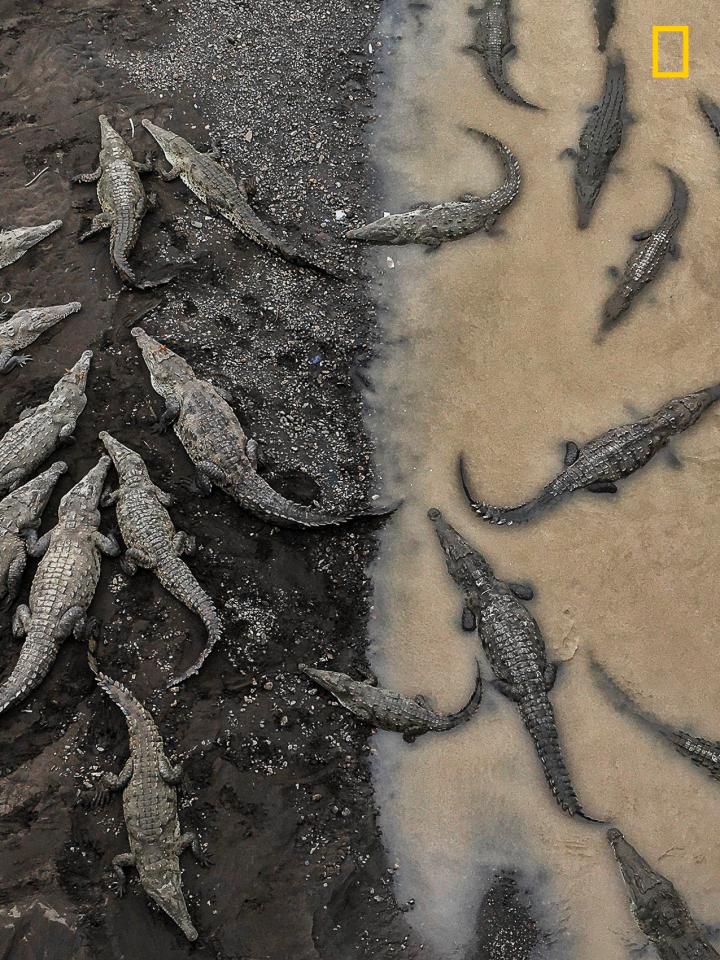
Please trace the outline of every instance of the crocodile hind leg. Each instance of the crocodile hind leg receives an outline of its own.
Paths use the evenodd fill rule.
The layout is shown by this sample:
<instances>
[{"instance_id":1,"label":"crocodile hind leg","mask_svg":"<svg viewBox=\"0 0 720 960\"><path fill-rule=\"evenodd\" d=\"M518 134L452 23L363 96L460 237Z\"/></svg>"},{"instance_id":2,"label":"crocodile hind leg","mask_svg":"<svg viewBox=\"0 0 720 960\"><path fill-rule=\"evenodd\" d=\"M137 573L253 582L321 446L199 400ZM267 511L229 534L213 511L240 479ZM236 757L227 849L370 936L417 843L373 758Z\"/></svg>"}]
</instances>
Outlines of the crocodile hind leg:
<instances>
[{"instance_id":1,"label":"crocodile hind leg","mask_svg":"<svg viewBox=\"0 0 720 960\"><path fill-rule=\"evenodd\" d=\"M103 213L101 213L94 216L89 226L78 238L78 242L82 243L93 236L111 227L111 222L108 216Z\"/></svg>"},{"instance_id":2,"label":"crocodile hind leg","mask_svg":"<svg viewBox=\"0 0 720 960\"><path fill-rule=\"evenodd\" d=\"M7 576L7 593L0 607L7 610L15 601L19 592L22 579L26 565L26 556L23 554L15 558L10 565Z\"/></svg>"},{"instance_id":3,"label":"crocodile hind leg","mask_svg":"<svg viewBox=\"0 0 720 960\"><path fill-rule=\"evenodd\" d=\"M182 776L182 768L180 764L176 765L171 765L164 755L159 758L159 770L163 780L169 785L176 786L181 782Z\"/></svg>"},{"instance_id":4,"label":"crocodile hind leg","mask_svg":"<svg viewBox=\"0 0 720 960\"><path fill-rule=\"evenodd\" d=\"M20 604L16 609L13 616L12 625L12 630L13 636L17 639L24 637L27 633L29 629L32 617L29 607L24 604Z\"/></svg>"},{"instance_id":5,"label":"crocodile hind leg","mask_svg":"<svg viewBox=\"0 0 720 960\"><path fill-rule=\"evenodd\" d=\"M102 554L111 558L119 556L121 552L121 548L116 539L112 534L106 536L97 531L94 538L96 545Z\"/></svg>"},{"instance_id":6,"label":"crocodile hind leg","mask_svg":"<svg viewBox=\"0 0 720 960\"><path fill-rule=\"evenodd\" d=\"M120 564L123 571L128 577L134 576L139 566L147 569L151 569L153 565L151 558L141 550L137 548L129 548L125 553L121 559Z\"/></svg>"},{"instance_id":7,"label":"crocodile hind leg","mask_svg":"<svg viewBox=\"0 0 720 960\"><path fill-rule=\"evenodd\" d=\"M70 182L74 184L87 183L93 183L98 181L102 173L102 169L100 165L96 169L91 172L82 174L78 174L70 178Z\"/></svg>"},{"instance_id":8,"label":"crocodile hind leg","mask_svg":"<svg viewBox=\"0 0 720 960\"><path fill-rule=\"evenodd\" d=\"M551 662L546 665L543 678L544 679L545 687L548 692L553 688L557 674L557 664Z\"/></svg>"},{"instance_id":9,"label":"crocodile hind leg","mask_svg":"<svg viewBox=\"0 0 720 960\"><path fill-rule=\"evenodd\" d=\"M29 556L37 559L43 556L47 550L49 545L50 539L49 532L39 538L35 529L28 531L26 538L26 550Z\"/></svg>"},{"instance_id":10,"label":"crocodile hind leg","mask_svg":"<svg viewBox=\"0 0 720 960\"><path fill-rule=\"evenodd\" d=\"M82 607L75 605L66 610L59 620L56 629L56 634L60 639L64 639L68 637L72 634L76 639L81 639L84 633L86 620L85 611Z\"/></svg>"},{"instance_id":11,"label":"crocodile hind leg","mask_svg":"<svg viewBox=\"0 0 720 960\"><path fill-rule=\"evenodd\" d=\"M126 870L136 865L135 856L129 853L125 853L117 855L113 858L112 865L117 881L117 893L121 898L125 892L127 883Z\"/></svg>"},{"instance_id":12,"label":"crocodile hind leg","mask_svg":"<svg viewBox=\"0 0 720 960\"><path fill-rule=\"evenodd\" d=\"M193 535L189 534L184 531L177 531L173 538L173 549L177 557L190 556L194 556L197 551L196 539Z\"/></svg>"},{"instance_id":13,"label":"crocodile hind leg","mask_svg":"<svg viewBox=\"0 0 720 960\"><path fill-rule=\"evenodd\" d=\"M180 836L178 843L178 855L181 855L186 849L190 848L197 861L204 866L209 865L210 861L208 857L203 851L196 831L187 831Z\"/></svg>"}]
</instances>

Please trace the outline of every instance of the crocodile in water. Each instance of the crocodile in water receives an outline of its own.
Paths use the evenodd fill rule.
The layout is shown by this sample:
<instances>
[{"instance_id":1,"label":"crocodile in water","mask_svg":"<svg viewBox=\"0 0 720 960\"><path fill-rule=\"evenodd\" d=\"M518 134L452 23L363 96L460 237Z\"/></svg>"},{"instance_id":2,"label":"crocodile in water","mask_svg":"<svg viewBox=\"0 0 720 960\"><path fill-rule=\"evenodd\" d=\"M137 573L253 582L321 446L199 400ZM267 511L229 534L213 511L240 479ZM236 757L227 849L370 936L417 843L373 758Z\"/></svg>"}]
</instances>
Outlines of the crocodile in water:
<instances>
[{"instance_id":1,"label":"crocodile in water","mask_svg":"<svg viewBox=\"0 0 720 960\"><path fill-rule=\"evenodd\" d=\"M468 49L477 53L482 59L486 75L501 95L510 102L533 110L540 109L537 105L528 102L512 87L505 74L505 58L517 50L512 40L510 26L511 19L510 0L487 0L479 10L471 8L470 12L476 14L477 18L473 42L469 45Z\"/></svg>"},{"instance_id":2,"label":"crocodile in water","mask_svg":"<svg viewBox=\"0 0 720 960\"><path fill-rule=\"evenodd\" d=\"M594 15L598 36L598 50L605 51L609 34L613 27L616 19L615 0L594 0Z\"/></svg>"}]
</instances>

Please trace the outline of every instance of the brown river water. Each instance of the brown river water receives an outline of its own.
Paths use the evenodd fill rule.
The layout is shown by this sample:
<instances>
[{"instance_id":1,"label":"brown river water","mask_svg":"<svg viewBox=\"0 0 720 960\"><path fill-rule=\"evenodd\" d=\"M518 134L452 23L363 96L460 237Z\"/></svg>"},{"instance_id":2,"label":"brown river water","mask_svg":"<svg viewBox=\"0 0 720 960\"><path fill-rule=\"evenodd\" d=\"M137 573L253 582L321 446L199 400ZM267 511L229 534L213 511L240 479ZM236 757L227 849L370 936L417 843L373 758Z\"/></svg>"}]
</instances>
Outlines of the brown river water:
<instances>
[{"instance_id":1,"label":"brown river water","mask_svg":"<svg viewBox=\"0 0 720 960\"><path fill-rule=\"evenodd\" d=\"M564 440L583 441L631 418L628 405L649 413L667 399L720 380L720 148L695 105L698 91L720 100L720 34L714 1L617 0L618 20L608 47L622 50L628 67L628 106L638 122L629 127L587 231L576 229L571 161L558 159L562 148L576 145L588 105L599 99L604 73L589 2L514 0L517 55L507 68L515 89L546 112L531 112L501 100L484 78L478 60L462 51L473 31L466 0L436 0L387 10L385 67L373 150L385 181L387 211L493 189L502 174L492 151L463 132L469 124L500 137L518 154L524 178L522 194L501 219L499 236L475 235L427 255L421 247L384 247L370 253L385 313L387 347L374 372L374 421L386 476L406 500L386 532L374 574L376 595L373 660L383 685L432 696L438 709L455 709L468 699L479 643L460 629L461 595L449 577L426 510L437 505L506 580L529 580L537 590L532 609L545 635L549 658L562 662L552 697L568 766L583 805L593 816L611 819L648 859L676 883L700 923L720 923L720 786L609 701L589 671L590 654L633 692L637 700L677 727L720 740L718 577L720 561L720 409L715 408L673 445L684 466L674 470L660 457L622 483L616 498L579 492L532 524L518 528L493 528L470 513L459 486L455 460L463 449L475 485L492 503L521 503L561 468ZM385 843L398 866L397 896L416 901L407 918L423 937L429 956L447 960L471 956L478 904L497 872L513 869L544 932L546 956L576 960L626 960L630 947L643 944L602 827L569 818L553 803L533 747L514 706L487 685L481 711L464 727L407 745L395 734L374 738L375 785ZM682 251L602 346L593 342L603 302L613 286L605 268L623 265L633 248L630 234L657 223L669 205L669 185L659 163L671 165L689 184L692 205L680 238ZM689 80L651 78L651 25L688 23L692 37ZM679 47L672 37L662 48L661 67L671 67Z\"/></svg>"}]
</instances>

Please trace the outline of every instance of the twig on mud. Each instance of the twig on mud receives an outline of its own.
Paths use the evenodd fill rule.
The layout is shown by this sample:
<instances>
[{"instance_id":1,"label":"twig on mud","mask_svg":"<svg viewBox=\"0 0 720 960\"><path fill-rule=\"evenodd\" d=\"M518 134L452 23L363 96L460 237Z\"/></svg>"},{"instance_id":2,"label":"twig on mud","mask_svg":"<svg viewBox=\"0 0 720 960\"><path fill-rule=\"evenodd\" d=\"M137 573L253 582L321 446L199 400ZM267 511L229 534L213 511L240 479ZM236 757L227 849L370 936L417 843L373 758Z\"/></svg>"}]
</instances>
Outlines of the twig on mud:
<instances>
[{"instance_id":1,"label":"twig on mud","mask_svg":"<svg viewBox=\"0 0 720 960\"><path fill-rule=\"evenodd\" d=\"M43 174L49 170L49 166L46 166L29 181L23 185L26 187L28 187L38 180Z\"/></svg>"},{"instance_id":2,"label":"twig on mud","mask_svg":"<svg viewBox=\"0 0 720 960\"><path fill-rule=\"evenodd\" d=\"M131 128L131 137L134 138L135 134L135 129L134 122L132 118L129 119L129 120Z\"/></svg>"}]
</instances>

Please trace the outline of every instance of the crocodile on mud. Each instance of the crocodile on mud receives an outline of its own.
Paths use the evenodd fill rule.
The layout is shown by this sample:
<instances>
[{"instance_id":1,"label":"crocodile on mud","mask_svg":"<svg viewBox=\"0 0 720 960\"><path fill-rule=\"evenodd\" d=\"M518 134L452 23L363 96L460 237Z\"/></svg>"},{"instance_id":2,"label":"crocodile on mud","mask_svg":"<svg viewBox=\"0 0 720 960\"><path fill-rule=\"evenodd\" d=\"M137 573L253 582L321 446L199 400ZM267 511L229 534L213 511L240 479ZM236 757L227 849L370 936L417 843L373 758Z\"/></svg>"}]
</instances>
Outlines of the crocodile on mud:
<instances>
[{"instance_id":1,"label":"crocodile on mud","mask_svg":"<svg viewBox=\"0 0 720 960\"><path fill-rule=\"evenodd\" d=\"M429 732L447 731L470 719L480 706L482 695L482 679L478 663L474 690L467 704L455 713L444 715L438 714L430 708L426 699L421 695L411 698L378 686L375 678L370 675L366 681L356 681L345 673L312 668L301 663L298 669L319 685L329 691L344 707L363 720L381 729L400 732L406 742L411 743L418 737Z\"/></svg>"},{"instance_id":2,"label":"crocodile on mud","mask_svg":"<svg viewBox=\"0 0 720 960\"><path fill-rule=\"evenodd\" d=\"M89 350L84 352L74 366L68 370L56 384L46 402L36 407L26 408L21 412L18 422L11 427L0 440L0 493L13 491L43 463L60 444L70 443L78 419L86 405L85 389L92 354Z\"/></svg>"},{"instance_id":3,"label":"crocodile on mud","mask_svg":"<svg viewBox=\"0 0 720 960\"><path fill-rule=\"evenodd\" d=\"M0 232L0 269L8 266L22 257L28 250L59 229L62 225L63 220L55 220L46 224L30 227L22 227Z\"/></svg>"},{"instance_id":4,"label":"crocodile on mud","mask_svg":"<svg viewBox=\"0 0 720 960\"><path fill-rule=\"evenodd\" d=\"M176 529L166 508L172 504L173 498L154 484L142 459L138 454L105 432L100 432L99 437L112 459L119 478L119 488L104 498L103 504L115 504L118 523L126 548L120 564L127 576L133 576L139 567L153 571L167 591L202 619L208 634L208 643L200 656L186 671L168 681L168 686L175 686L198 672L222 634L222 625L212 601L202 588L182 559L183 555L192 556L195 552L195 537Z\"/></svg>"},{"instance_id":5,"label":"crocodile on mud","mask_svg":"<svg viewBox=\"0 0 720 960\"><path fill-rule=\"evenodd\" d=\"M459 463L461 482L472 509L483 519L493 524L508 525L527 522L534 519L547 507L569 494L582 489L601 494L613 494L617 492L616 481L628 476L645 465L676 436L691 427L720 397L720 383L696 392L670 400L654 413L631 423L615 427L580 446L572 441L567 441L564 462L564 469L534 497L521 505L509 507L492 505L476 498L471 491L461 455Z\"/></svg>"},{"instance_id":6,"label":"crocodile on mud","mask_svg":"<svg viewBox=\"0 0 720 960\"><path fill-rule=\"evenodd\" d=\"M31 345L46 331L62 320L81 309L81 302L72 302L67 304L25 309L17 312L9 319L0 323L0 374L7 374L19 366L23 366L33 358L15 352Z\"/></svg>"},{"instance_id":7,"label":"crocodile on mud","mask_svg":"<svg viewBox=\"0 0 720 960\"><path fill-rule=\"evenodd\" d=\"M689 199L688 189L684 181L671 169L664 167L672 186L672 200L667 212L655 228L638 232L631 239L641 244L629 259L622 274L615 268L610 268L610 275L620 282L604 305L600 329L595 342L600 342L609 331L617 325L623 315L646 286L658 276L668 256L676 260L681 253L676 237L685 220Z\"/></svg>"},{"instance_id":8,"label":"crocodile on mud","mask_svg":"<svg viewBox=\"0 0 720 960\"><path fill-rule=\"evenodd\" d=\"M121 550L114 538L100 533L99 502L111 460L104 456L85 477L65 494L60 503L57 524L40 539L34 530L28 535L27 548L31 556L42 557L33 580L28 606L21 604L16 608L13 618L13 635L24 640L18 660L10 675L0 687L0 713L23 700L41 683L54 663L63 641L72 634L79 640L86 635L87 611L94 596L101 569L101 555L117 556Z\"/></svg>"},{"instance_id":9,"label":"crocodile on mud","mask_svg":"<svg viewBox=\"0 0 720 960\"><path fill-rule=\"evenodd\" d=\"M515 200L521 188L521 174L518 160L509 148L493 136L468 127L468 133L493 146L503 165L505 178L502 184L485 197L470 193L464 194L456 200L433 205L425 204L400 214L388 214L373 222L349 230L346 234L347 239L378 244L423 244L429 249L437 249L442 243L457 240L481 230L490 231L503 211Z\"/></svg>"},{"instance_id":10,"label":"crocodile on mud","mask_svg":"<svg viewBox=\"0 0 720 960\"><path fill-rule=\"evenodd\" d=\"M527 101L512 87L505 74L504 58L516 52L516 47L512 41L510 25L511 21L510 0L487 0L479 10L471 7L468 13L478 16L473 41L467 49L476 53L481 57L486 75L496 89L504 98L512 103L534 110L543 109Z\"/></svg>"},{"instance_id":11,"label":"crocodile on mud","mask_svg":"<svg viewBox=\"0 0 720 960\"><path fill-rule=\"evenodd\" d=\"M621 56L607 59L605 82L602 97L598 103L593 107L580 135L578 150L567 148L562 155L572 157L576 162L574 181L576 195L578 228L585 229L589 225L595 203L604 184L614 157L621 145L624 125L627 119L625 108L625 63Z\"/></svg>"},{"instance_id":12,"label":"crocodile on mud","mask_svg":"<svg viewBox=\"0 0 720 960\"><path fill-rule=\"evenodd\" d=\"M609 34L615 23L616 19L615 0L594 0L594 17L598 34L598 48L601 52L605 51Z\"/></svg>"},{"instance_id":13,"label":"crocodile on mud","mask_svg":"<svg viewBox=\"0 0 720 960\"><path fill-rule=\"evenodd\" d=\"M707 940L706 936L692 917L686 904L672 883L662 875L653 870L645 860L625 838L619 830L611 829L607 834L610 845L617 860L629 895L631 911L641 931L653 944L661 960L709 960L720 956Z\"/></svg>"},{"instance_id":14,"label":"crocodile on mud","mask_svg":"<svg viewBox=\"0 0 720 960\"><path fill-rule=\"evenodd\" d=\"M508 583L497 578L486 559L466 542L444 518L439 510L433 508L428 512L445 555L448 572L463 593L462 628L468 631L476 629L496 680L495 684L501 693L515 703L526 727L532 738L548 784L558 804L568 814L596 822L584 812L571 782L561 749L552 705L549 698L556 676L556 666L547 660L544 640L538 624L521 601L533 599L532 589L524 584Z\"/></svg>"},{"instance_id":15,"label":"crocodile on mud","mask_svg":"<svg viewBox=\"0 0 720 960\"><path fill-rule=\"evenodd\" d=\"M340 515L292 502L275 491L257 472L257 441L247 438L234 412L221 392L208 381L197 377L188 363L164 345L150 337L141 327L131 329L131 334L137 341L150 374L151 384L167 406L158 426L163 429L171 425L195 467L198 492L208 495L214 486L219 487L253 515L276 525L294 527L317 527L341 524L358 517L383 516L393 511L395 506Z\"/></svg>"}]
</instances>

